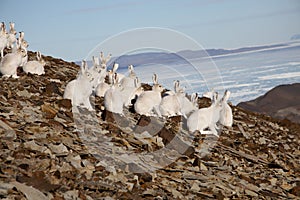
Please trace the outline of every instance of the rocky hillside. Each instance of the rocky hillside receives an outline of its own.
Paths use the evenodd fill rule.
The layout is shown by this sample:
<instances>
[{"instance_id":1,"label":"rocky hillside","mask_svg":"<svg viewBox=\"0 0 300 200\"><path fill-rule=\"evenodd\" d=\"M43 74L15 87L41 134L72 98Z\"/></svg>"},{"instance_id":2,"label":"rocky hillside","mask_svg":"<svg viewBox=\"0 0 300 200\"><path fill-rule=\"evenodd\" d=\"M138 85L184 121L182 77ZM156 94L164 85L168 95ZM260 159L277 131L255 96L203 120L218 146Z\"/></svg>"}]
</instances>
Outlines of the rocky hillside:
<instances>
[{"instance_id":1,"label":"rocky hillside","mask_svg":"<svg viewBox=\"0 0 300 200\"><path fill-rule=\"evenodd\" d=\"M28 75L19 70L20 79L1 78L0 99L0 199L49 199L62 200L81 199L85 200L96 199L258 199L291 199L300 198L300 168L299 125L273 119L267 116L246 111L238 107L233 107L234 123L232 128L223 128L219 138L213 136L193 135L188 134L180 117L174 117L166 122L153 118L139 116L131 110L126 111L125 118L101 110L102 99L93 97L91 99L97 112L90 112L84 109L79 109L74 113L69 101L61 98L67 82L76 76L79 66L50 57L44 57L47 63L44 76ZM201 107L210 105L208 99L198 99Z\"/></svg>"},{"instance_id":2,"label":"rocky hillside","mask_svg":"<svg viewBox=\"0 0 300 200\"><path fill-rule=\"evenodd\" d=\"M264 95L259 97L254 100L249 101L238 104L238 106L248 110L260 113L267 114L275 118L282 119L287 119L296 123L300 123L300 83L293 83L295 84L281 85L276 87L271 90Z\"/></svg>"}]
</instances>

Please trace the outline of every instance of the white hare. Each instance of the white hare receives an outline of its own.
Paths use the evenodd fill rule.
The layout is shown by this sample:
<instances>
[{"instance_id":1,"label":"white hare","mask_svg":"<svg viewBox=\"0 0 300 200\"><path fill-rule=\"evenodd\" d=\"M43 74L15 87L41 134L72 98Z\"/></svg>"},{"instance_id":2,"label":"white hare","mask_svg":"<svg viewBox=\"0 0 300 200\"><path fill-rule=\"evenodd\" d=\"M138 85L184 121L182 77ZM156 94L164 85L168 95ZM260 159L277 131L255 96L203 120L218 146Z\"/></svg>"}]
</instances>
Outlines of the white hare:
<instances>
[{"instance_id":1,"label":"white hare","mask_svg":"<svg viewBox=\"0 0 300 200\"><path fill-rule=\"evenodd\" d=\"M29 61L23 66L23 68L24 72L34 74L40 75L45 74L44 67L46 64L45 60L42 57L40 52L38 51L36 54L36 56L37 60Z\"/></svg>"},{"instance_id":2,"label":"white hare","mask_svg":"<svg viewBox=\"0 0 300 200\"><path fill-rule=\"evenodd\" d=\"M101 64L100 66L98 57L94 57L94 55L92 58L93 62L93 66L90 68L88 68L89 74L90 72L93 77L94 78L92 84L93 90L95 90L95 89L100 82L100 79L101 81L103 75L103 71L106 71L106 69L104 69L102 70Z\"/></svg>"},{"instance_id":3,"label":"white hare","mask_svg":"<svg viewBox=\"0 0 300 200\"><path fill-rule=\"evenodd\" d=\"M124 105L124 106L128 108L131 104L132 100L138 98L138 97L144 90L140 83L139 79L137 76L134 80L134 87L123 87L123 86L124 85L120 84L122 87L122 91L121 92Z\"/></svg>"},{"instance_id":4,"label":"white hare","mask_svg":"<svg viewBox=\"0 0 300 200\"><path fill-rule=\"evenodd\" d=\"M111 112L116 113L123 115L123 101L121 92L122 88L120 84L118 82L118 78L116 73L115 72L113 79L112 85L111 85L110 89L107 90L104 96L104 105L106 110Z\"/></svg>"},{"instance_id":5,"label":"white hare","mask_svg":"<svg viewBox=\"0 0 300 200\"><path fill-rule=\"evenodd\" d=\"M93 69L95 73L99 73L96 75L97 77L98 84L104 81L105 78L107 74L107 64L111 57L111 54L110 54L106 57L105 58L103 52L100 52L100 63L98 57L93 57Z\"/></svg>"},{"instance_id":6,"label":"white hare","mask_svg":"<svg viewBox=\"0 0 300 200\"><path fill-rule=\"evenodd\" d=\"M19 37L16 42L17 45L13 47L12 52L16 52L14 51L18 50L16 49L20 47L27 50L28 46L29 46L27 41L25 40L24 39L24 32L19 32ZM22 58L22 62L20 66L23 66L27 63L28 59L28 54L27 56Z\"/></svg>"},{"instance_id":7,"label":"white hare","mask_svg":"<svg viewBox=\"0 0 300 200\"><path fill-rule=\"evenodd\" d=\"M7 45L8 39L7 40L8 36L8 35L6 31L5 23L3 21L0 25L0 43L1 59L4 55L4 50Z\"/></svg>"},{"instance_id":8,"label":"white hare","mask_svg":"<svg viewBox=\"0 0 300 200\"><path fill-rule=\"evenodd\" d=\"M15 41L16 43L16 35L17 33L14 27L16 25L12 22L10 22L9 25L10 25L10 29L8 34L7 37L7 48L12 49L14 46Z\"/></svg>"},{"instance_id":9,"label":"white hare","mask_svg":"<svg viewBox=\"0 0 300 200\"><path fill-rule=\"evenodd\" d=\"M128 76L123 77L120 81L120 84L123 85L121 86L125 88L128 87L135 87L135 81L136 75L134 71L133 65L129 65L128 68L128 72L129 72Z\"/></svg>"},{"instance_id":10,"label":"white hare","mask_svg":"<svg viewBox=\"0 0 300 200\"><path fill-rule=\"evenodd\" d=\"M226 90L222 101L222 109L220 113L220 116L219 123L225 126L230 127L232 126L233 122L233 116L231 107L229 106L227 102L229 98L230 94L230 91Z\"/></svg>"},{"instance_id":11,"label":"white hare","mask_svg":"<svg viewBox=\"0 0 300 200\"><path fill-rule=\"evenodd\" d=\"M155 73L153 76L153 83L152 90L150 91L143 91L137 99L136 103L134 104L134 108L137 113L142 115L151 116L155 113L160 117L161 117L161 114L159 110L159 105L161 101L161 92L163 91L163 87L159 84L158 83L157 75Z\"/></svg>"},{"instance_id":12,"label":"white hare","mask_svg":"<svg viewBox=\"0 0 300 200\"><path fill-rule=\"evenodd\" d=\"M6 54L2 59L0 65L0 70L1 74L5 77L8 77L12 76L14 78L19 78L19 76L17 76L17 69L22 63L22 59L27 56L27 50L23 48L20 47L16 52Z\"/></svg>"},{"instance_id":13,"label":"white hare","mask_svg":"<svg viewBox=\"0 0 300 200\"><path fill-rule=\"evenodd\" d=\"M196 131L196 130L200 131L201 134L212 134L218 137L218 133L216 129L216 123L219 121L220 117L220 113L222 109L222 101L224 100L218 100L218 96L217 93L214 93L211 106L206 108L202 108L195 111L191 114L187 120L187 126L189 131L192 132ZM206 128L209 128L209 131L205 131Z\"/></svg>"},{"instance_id":14,"label":"white hare","mask_svg":"<svg viewBox=\"0 0 300 200\"><path fill-rule=\"evenodd\" d=\"M179 81L175 81L174 84L174 92L168 92L168 95L164 96L161 101L159 108L162 116L169 117L180 115L181 115L181 104L182 100L185 96L185 93L183 89L181 88L179 88Z\"/></svg>"},{"instance_id":15,"label":"white hare","mask_svg":"<svg viewBox=\"0 0 300 200\"><path fill-rule=\"evenodd\" d=\"M108 73L111 72L113 74L117 73L117 74L119 83L125 76L124 74L118 73L117 72L118 68L119 68L119 64L114 62L113 65L112 69L110 70L112 71L108 71Z\"/></svg>"},{"instance_id":16,"label":"white hare","mask_svg":"<svg viewBox=\"0 0 300 200\"><path fill-rule=\"evenodd\" d=\"M191 113L199 108L198 103L198 94L196 93L192 93L190 99L190 100L185 96L182 98L180 102L181 106L181 112L183 116L187 119L188 117Z\"/></svg>"},{"instance_id":17,"label":"white hare","mask_svg":"<svg viewBox=\"0 0 300 200\"><path fill-rule=\"evenodd\" d=\"M29 45L28 43L24 38L25 33L22 31L23 32L19 32L19 36L16 41L16 43L17 45L13 47L12 52L16 51L19 46L21 46L23 48L27 49Z\"/></svg>"},{"instance_id":18,"label":"white hare","mask_svg":"<svg viewBox=\"0 0 300 200\"><path fill-rule=\"evenodd\" d=\"M64 93L63 98L72 100L71 101L73 106L79 106L87 108L89 110L93 110L92 106L89 99L91 94L92 94L94 77L89 71L86 61L82 61L82 64L79 75L78 74L77 78L69 82L66 87Z\"/></svg>"},{"instance_id":19,"label":"white hare","mask_svg":"<svg viewBox=\"0 0 300 200\"><path fill-rule=\"evenodd\" d=\"M108 73L108 83L107 83L103 80L98 84L95 90L95 95L99 97L104 97L105 94L108 89L110 89L111 85L113 81L113 74L111 70Z\"/></svg>"}]
</instances>

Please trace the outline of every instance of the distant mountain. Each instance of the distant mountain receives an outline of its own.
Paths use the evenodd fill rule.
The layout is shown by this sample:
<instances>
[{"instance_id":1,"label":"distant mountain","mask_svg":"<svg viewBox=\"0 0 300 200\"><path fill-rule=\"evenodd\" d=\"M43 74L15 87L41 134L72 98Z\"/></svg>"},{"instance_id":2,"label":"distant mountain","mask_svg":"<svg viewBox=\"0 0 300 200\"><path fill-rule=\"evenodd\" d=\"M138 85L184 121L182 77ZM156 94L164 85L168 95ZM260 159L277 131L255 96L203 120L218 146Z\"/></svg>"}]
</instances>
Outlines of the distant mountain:
<instances>
[{"instance_id":1,"label":"distant mountain","mask_svg":"<svg viewBox=\"0 0 300 200\"><path fill-rule=\"evenodd\" d=\"M300 83L294 83L296 84L281 85L274 88L268 92L264 95L250 101L244 102L239 103L238 106L251 111L267 114L275 118L282 119L286 118L292 121L300 124Z\"/></svg>"},{"instance_id":2,"label":"distant mountain","mask_svg":"<svg viewBox=\"0 0 300 200\"><path fill-rule=\"evenodd\" d=\"M206 55L212 56L216 56L232 54L248 52L253 51L262 50L266 49L264 50L275 48L289 46L286 44L276 44L272 45L267 45L250 47L246 47L234 49L207 49L206 51L207 53L202 52L204 51L182 51L178 52L178 54L184 57L189 58L196 58L200 56L208 56Z\"/></svg>"},{"instance_id":3,"label":"distant mountain","mask_svg":"<svg viewBox=\"0 0 300 200\"><path fill-rule=\"evenodd\" d=\"M119 63L120 68L126 67L130 64L137 66L141 65L158 64L173 64L171 63L182 64L189 62L185 59L197 59L211 57L226 56L240 53L244 53L256 51L267 50L289 47L289 43L284 43L280 44L264 45L260 46L246 47L234 49L218 49L196 50L188 50L180 51L176 53L160 52L150 52L140 53L128 55L124 55L117 57L113 57L110 63L115 62ZM80 65L81 62L75 62Z\"/></svg>"},{"instance_id":4,"label":"distant mountain","mask_svg":"<svg viewBox=\"0 0 300 200\"><path fill-rule=\"evenodd\" d=\"M292 47L299 42L295 41L293 42L265 45L249 47L245 47L234 49L217 49L195 50L185 50L174 53L162 52L146 52L127 55L122 55L118 57L113 57L108 64L111 66L113 62L119 63L120 68L127 68L127 66L131 64L137 67L142 65L163 64L163 65L170 64L187 64L189 59L197 59L206 58L210 57L215 59L219 57L234 55L242 53L249 53L259 51L270 51L277 50L283 48L287 48ZM81 65L81 61L76 61L75 64ZM90 61L87 62L89 66L93 63Z\"/></svg>"},{"instance_id":5,"label":"distant mountain","mask_svg":"<svg viewBox=\"0 0 300 200\"><path fill-rule=\"evenodd\" d=\"M294 40L300 40L300 34L296 34L294 35L289 39Z\"/></svg>"}]
</instances>

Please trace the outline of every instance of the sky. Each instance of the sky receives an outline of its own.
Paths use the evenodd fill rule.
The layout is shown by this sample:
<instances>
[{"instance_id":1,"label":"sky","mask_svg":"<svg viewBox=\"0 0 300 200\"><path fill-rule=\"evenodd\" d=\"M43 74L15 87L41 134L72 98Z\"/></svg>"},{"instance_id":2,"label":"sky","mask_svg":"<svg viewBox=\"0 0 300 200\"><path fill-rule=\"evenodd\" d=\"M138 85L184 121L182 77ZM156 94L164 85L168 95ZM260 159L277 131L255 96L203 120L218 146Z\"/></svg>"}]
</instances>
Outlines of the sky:
<instances>
[{"instance_id":1,"label":"sky","mask_svg":"<svg viewBox=\"0 0 300 200\"><path fill-rule=\"evenodd\" d=\"M146 27L154 27L176 32L195 41L205 49L216 48L223 48L230 49L242 47L284 42L289 40L294 34L300 34L300 0L294 0L169 0L116 0L112 1L96 0L51 0L46 1L32 0L0 0L0 21L4 21L8 27L8 22L15 22L16 31L25 31L25 38L29 43L29 50L35 51L39 50L44 55L48 55L64 59L68 61L78 61L83 59L98 45L107 40L136 29L140 30ZM174 39L170 48L176 50L190 49L184 40ZM136 42L137 33L118 43L119 46L125 46L132 42ZM146 41L150 34L141 35Z\"/></svg>"}]
</instances>

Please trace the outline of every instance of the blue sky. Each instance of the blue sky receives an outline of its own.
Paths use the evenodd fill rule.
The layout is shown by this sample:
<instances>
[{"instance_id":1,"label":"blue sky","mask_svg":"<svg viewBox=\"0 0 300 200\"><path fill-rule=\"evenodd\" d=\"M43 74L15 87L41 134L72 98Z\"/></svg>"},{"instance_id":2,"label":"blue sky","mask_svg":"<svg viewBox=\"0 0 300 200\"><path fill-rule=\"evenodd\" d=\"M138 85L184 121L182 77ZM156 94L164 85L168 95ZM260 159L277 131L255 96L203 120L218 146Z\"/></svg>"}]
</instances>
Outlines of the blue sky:
<instances>
[{"instance_id":1,"label":"blue sky","mask_svg":"<svg viewBox=\"0 0 300 200\"><path fill-rule=\"evenodd\" d=\"M300 33L300 0L294 0L180 0L116 0L112 1L96 0L51 0L46 1L30 0L23 1L19 0L1 0L0 7L0 21L4 21L7 25L11 21L15 22L17 31L24 31L26 40L30 43L29 49L34 51L39 50L42 54L62 58L69 61L77 61L83 59L90 50L107 38L124 31L136 28L149 27L159 27L173 29L193 38L205 48L235 48L288 41L292 35Z\"/></svg>"}]
</instances>

